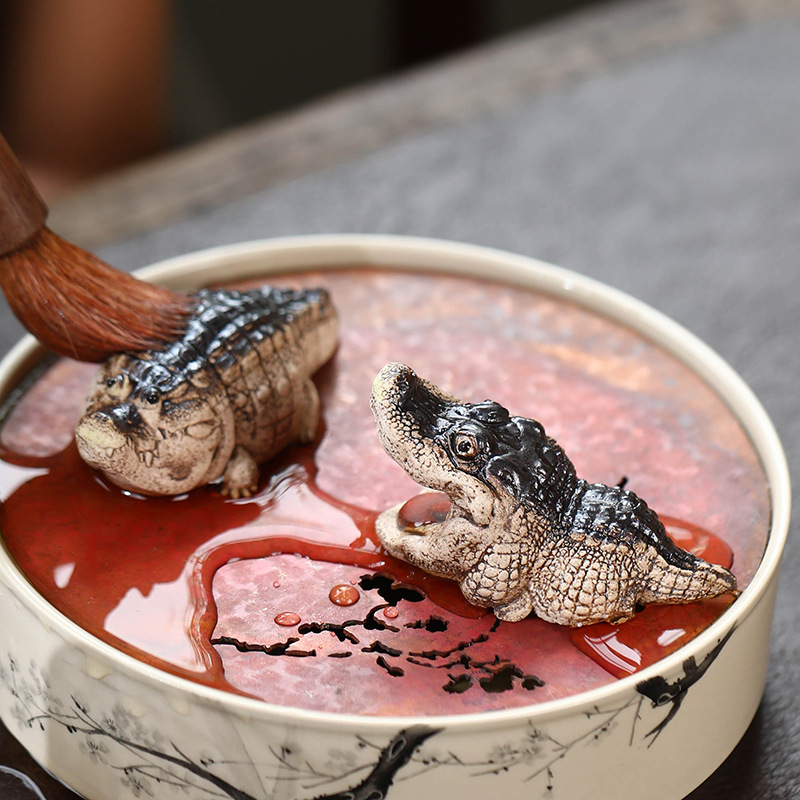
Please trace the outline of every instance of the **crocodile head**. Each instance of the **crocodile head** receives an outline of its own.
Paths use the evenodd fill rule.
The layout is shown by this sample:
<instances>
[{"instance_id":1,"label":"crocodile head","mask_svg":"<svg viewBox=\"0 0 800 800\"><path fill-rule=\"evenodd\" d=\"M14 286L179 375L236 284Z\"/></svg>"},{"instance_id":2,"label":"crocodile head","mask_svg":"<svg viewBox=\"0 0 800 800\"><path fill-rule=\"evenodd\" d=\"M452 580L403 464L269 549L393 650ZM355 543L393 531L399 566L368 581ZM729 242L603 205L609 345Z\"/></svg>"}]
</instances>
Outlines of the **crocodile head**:
<instances>
[{"instance_id":1,"label":"crocodile head","mask_svg":"<svg viewBox=\"0 0 800 800\"><path fill-rule=\"evenodd\" d=\"M445 519L412 526L404 526L399 507L383 513L377 523L378 536L391 554L435 574L458 579L474 564L496 536L495 528L503 525L514 508L513 485L516 478L515 462L521 445L518 421L499 404L489 401L475 404L463 403L417 375L407 366L395 363L384 366L374 381L371 402L379 439L387 453L417 482L430 489L446 492L450 499L450 510Z\"/></svg>"},{"instance_id":2,"label":"crocodile head","mask_svg":"<svg viewBox=\"0 0 800 800\"><path fill-rule=\"evenodd\" d=\"M110 481L124 489L144 494L159 495L180 494L220 476L234 448L234 426L233 415L224 390L208 369L186 370L180 377L142 355L119 354L112 357L99 368L76 431L76 442L82 458L90 465L102 471Z\"/></svg>"},{"instance_id":3,"label":"crocodile head","mask_svg":"<svg viewBox=\"0 0 800 800\"><path fill-rule=\"evenodd\" d=\"M476 405L464 404L421 377L406 365L393 363L385 366L374 380L371 402L379 439L387 453L418 483L428 488L446 492L461 514L481 526L488 524L494 507L494 493L484 480L481 471L494 448L494 436L487 438L487 424L508 422L508 413L498 404L489 402Z\"/></svg>"}]
</instances>

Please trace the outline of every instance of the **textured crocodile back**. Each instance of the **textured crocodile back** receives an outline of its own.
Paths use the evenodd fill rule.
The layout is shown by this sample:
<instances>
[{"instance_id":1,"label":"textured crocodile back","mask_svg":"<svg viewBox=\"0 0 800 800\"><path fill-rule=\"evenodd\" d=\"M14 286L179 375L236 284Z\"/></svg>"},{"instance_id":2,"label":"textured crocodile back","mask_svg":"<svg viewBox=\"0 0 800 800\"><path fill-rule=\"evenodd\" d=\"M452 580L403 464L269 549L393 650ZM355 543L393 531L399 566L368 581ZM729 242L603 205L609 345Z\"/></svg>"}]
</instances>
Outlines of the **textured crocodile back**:
<instances>
[{"instance_id":1,"label":"textured crocodile back","mask_svg":"<svg viewBox=\"0 0 800 800\"><path fill-rule=\"evenodd\" d=\"M264 288L246 293L200 292L197 320L199 342L204 342L208 359L224 385L234 413L237 441L246 445L257 460L281 448L296 438L297 428L306 414L309 401L310 375L331 356L336 345L336 316L326 292L322 289L306 290Z\"/></svg>"},{"instance_id":2,"label":"textured crocodile back","mask_svg":"<svg viewBox=\"0 0 800 800\"><path fill-rule=\"evenodd\" d=\"M267 287L250 291L202 290L197 293L196 310L190 319L184 336L163 351L147 351L131 368L141 391L146 386L155 386L167 397L185 380L197 387L221 384L233 411L237 442L244 444L257 461L293 440L301 416L308 403L308 377L331 356L336 346L336 313L326 291L322 289L297 290Z\"/></svg>"},{"instance_id":3,"label":"textured crocodile back","mask_svg":"<svg viewBox=\"0 0 800 800\"><path fill-rule=\"evenodd\" d=\"M537 421L520 417L512 417L506 427L509 429L503 437L504 445L499 453L486 464L486 476L496 478L515 499L555 525L561 516L574 491L577 480L574 465L556 441L546 435L543 427Z\"/></svg>"},{"instance_id":4,"label":"textured crocodile back","mask_svg":"<svg viewBox=\"0 0 800 800\"><path fill-rule=\"evenodd\" d=\"M655 547L661 556L671 565L683 569L693 569L699 560L673 543L655 512L637 495L618 486L609 486L599 483L591 484L579 479L570 501L560 521L560 526L564 532L575 531L610 540L624 539L629 542L636 540Z\"/></svg>"}]
</instances>

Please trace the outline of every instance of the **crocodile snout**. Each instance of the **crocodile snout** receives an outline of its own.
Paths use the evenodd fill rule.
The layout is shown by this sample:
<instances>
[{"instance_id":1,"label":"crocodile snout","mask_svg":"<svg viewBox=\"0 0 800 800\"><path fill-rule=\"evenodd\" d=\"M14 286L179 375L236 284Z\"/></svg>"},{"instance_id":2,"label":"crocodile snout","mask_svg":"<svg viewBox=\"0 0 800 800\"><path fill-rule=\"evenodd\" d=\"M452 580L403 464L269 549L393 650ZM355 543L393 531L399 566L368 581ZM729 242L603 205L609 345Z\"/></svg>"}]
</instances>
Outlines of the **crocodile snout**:
<instances>
[{"instance_id":1,"label":"crocodile snout","mask_svg":"<svg viewBox=\"0 0 800 800\"><path fill-rule=\"evenodd\" d=\"M82 458L92 466L104 469L121 454L128 443L129 434L134 433L143 422L137 410L132 404L126 403L115 406L108 406L85 415L80 419L75 432L77 445Z\"/></svg>"},{"instance_id":2,"label":"crocodile snout","mask_svg":"<svg viewBox=\"0 0 800 800\"><path fill-rule=\"evenodd\" d=\"M417 383L417 377L413 370L404 364L395 362L385 365L379 372L374 383L374 388L378 388L384 393L393 395L396 402L402 402L411 392Z\"/></svg>"},{"instance_id":3,"label":"crocodile snout","mask_svg":"<svg viewBox=\"0 0 800 800\"><path fill-rule=\"evenodd\" d=\"M117 406L103 408L96 411L93 415L99 423L108 422L112 423L121 433L129 433L142 424L143 420L137 408L132 403L125 403Z\"/></svg>"}]
</instances>

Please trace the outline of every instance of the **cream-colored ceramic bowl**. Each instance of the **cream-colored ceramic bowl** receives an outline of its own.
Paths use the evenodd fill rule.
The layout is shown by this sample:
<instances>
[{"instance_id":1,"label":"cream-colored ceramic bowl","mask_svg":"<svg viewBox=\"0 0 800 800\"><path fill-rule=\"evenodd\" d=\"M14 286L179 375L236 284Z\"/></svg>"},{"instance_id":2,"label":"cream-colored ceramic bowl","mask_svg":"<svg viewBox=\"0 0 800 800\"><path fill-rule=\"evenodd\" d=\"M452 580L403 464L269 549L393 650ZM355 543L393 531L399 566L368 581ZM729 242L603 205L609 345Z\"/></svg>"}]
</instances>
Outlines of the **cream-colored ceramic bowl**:
<instances>
[{"instance_id":1,"label":"cream-colored ceramic bowl","mask_svg":"<svg viewBox=\"0 0 800 800\"><path fill-rule=\"evenodd\" d=\"M730 753L753 717L763 692L778 567L789 520L790 492L786 463L773 427L753 394L723 361L688 332L645 305L593 281L531 259L482 248L422 239L354 235L283 239L225 247L173 259L142 271L147 278L187 289L214 282L309 268L388 267L486 277L567 299L630 328L668 351L721 397L746 434L761 463L770 508L764 555L742 595L720 618L688 644L647 669L591 691L537 705L480 713L413 718L324 713L277 706L202 686L148 666L95 639L43 600L5 551L0 554L0 614L6 633L0 658L0 717L39 763L88 800L135 797L174 798L230 797L245 800L276 798L426 798L445 794L452 797L681 798L706 778ZM0 392L4 397L42 354L41 347L27 337L0 364Z\"/></svg>"}]
</instances>

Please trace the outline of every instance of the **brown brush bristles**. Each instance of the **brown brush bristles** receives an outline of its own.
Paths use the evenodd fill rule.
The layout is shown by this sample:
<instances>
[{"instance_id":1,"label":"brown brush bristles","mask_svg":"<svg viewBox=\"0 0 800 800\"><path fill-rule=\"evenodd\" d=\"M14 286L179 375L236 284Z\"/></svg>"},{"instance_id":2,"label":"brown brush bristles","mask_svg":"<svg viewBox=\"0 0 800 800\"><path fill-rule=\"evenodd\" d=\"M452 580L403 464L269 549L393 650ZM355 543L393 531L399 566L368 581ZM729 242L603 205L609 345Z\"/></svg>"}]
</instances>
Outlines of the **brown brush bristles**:
<instances>
[{"instance_id":1,"label":"brown brush bristles","mask_svg":"<svg viewBox=\"0 0 800 800\"><path fill-rule=\"evenodd\" d=\"M93 255L43 228L39 235L26 245L0 258L0 284L13 311L28 331L55 353L83 361L101 362L114 353L159 349L182 335L193 304L191 295L145 282L112 267Z\"/></svg>"}]
</instances>

